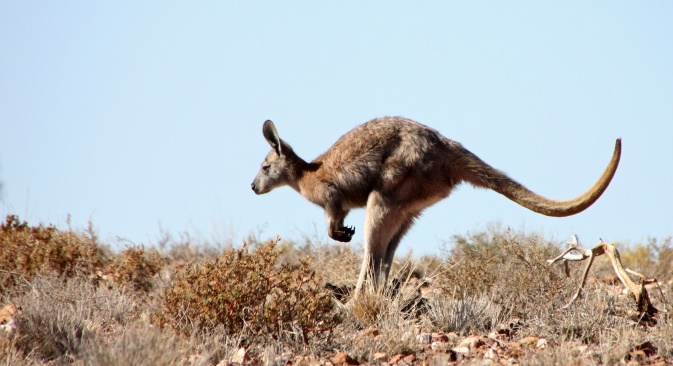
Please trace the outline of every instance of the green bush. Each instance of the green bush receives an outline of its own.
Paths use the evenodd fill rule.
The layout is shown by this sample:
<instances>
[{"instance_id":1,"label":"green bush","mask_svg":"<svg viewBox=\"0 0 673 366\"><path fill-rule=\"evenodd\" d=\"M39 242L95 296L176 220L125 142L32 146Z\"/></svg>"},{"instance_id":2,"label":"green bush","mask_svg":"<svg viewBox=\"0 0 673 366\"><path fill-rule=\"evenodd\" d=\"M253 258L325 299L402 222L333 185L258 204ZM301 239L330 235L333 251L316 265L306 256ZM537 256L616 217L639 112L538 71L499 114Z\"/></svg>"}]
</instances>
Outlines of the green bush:
<instances>
[{"instance_id":1,"label":"green bush","mask_svg":"<svg viewBox=\"0 0 673 366\"><path fill-rule=\"evenodd\" d=\"M178 274L165 293L164 306L158 317L160 323L170 325L184 334L190 334L195 331L207 331L221 327L227 334L243 334L254 342L266 339L289 339L305 342L312 337L329 331L336 321L330 295L323 287L306 261L301 260L298 265L276 264L280 253L275 249L276 240L259 246L252 254L246 248L225 250L218 259L198 265L192 264L183 272Z\"/></svg>"}]
</instances>

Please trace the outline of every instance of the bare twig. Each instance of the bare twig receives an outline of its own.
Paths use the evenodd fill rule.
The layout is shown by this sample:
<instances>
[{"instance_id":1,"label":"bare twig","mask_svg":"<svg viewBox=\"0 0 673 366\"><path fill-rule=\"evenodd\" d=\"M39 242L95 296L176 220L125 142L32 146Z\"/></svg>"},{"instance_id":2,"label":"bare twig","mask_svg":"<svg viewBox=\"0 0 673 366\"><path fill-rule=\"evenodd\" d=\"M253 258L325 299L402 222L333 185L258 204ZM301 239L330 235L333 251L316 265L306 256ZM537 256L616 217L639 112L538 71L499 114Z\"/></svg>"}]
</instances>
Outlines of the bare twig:
<instances>
[{"instance_id":1,"label":"bare twig","mask_svg":"<svg viewBox=\"0 0 673 366\"><path fill-rule=\"evenodd\" d=\"M562 254L551 260L546 261L551 265L562 259L566 267L566 274L568 274L567 261L581 261L590 258L585 268L578 290L568 304L562 308L567 308L572 305L582 292L590 269L595 257L605 254L609 257L614 270L620 280L624 285L632 294L636 301L637 309L642 316L652 317L658 313L658 310L652 305L645 287L645 283L652 283L657 281L654 279L649 279L645 276L639 273L624 268L619 253L613 244L603 242L601 238L598 245L591 249L585 249L579 246L577 237L573 234L573 242L567 242L569 248ZM640 284L634 283L628 275L628 272L640 278ZM571 252L578 252L578 254Z\"/></svg>"}]
</instances>

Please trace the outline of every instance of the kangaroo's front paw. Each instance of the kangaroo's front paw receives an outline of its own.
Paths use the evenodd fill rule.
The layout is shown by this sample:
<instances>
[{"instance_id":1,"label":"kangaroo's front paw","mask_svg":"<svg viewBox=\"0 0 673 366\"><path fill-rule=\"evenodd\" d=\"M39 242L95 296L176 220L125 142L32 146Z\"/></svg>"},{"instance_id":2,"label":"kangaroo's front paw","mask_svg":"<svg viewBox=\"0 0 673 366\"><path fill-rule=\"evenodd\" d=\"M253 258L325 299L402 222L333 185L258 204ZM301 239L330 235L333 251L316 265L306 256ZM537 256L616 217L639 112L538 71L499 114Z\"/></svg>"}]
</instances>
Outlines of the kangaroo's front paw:
<instances>
[{"instance_id":1,"label":"kangaroo's front paw","mask_svg":"<svg viewBox=\"0 0 673 366\"><path fill-rule=\"evenodd\" d=\"M341 227L336 231L332 237L332 239L342 242L350 242L355 232L355 231L354 227L350 226L352 227Z\"/></svg>"}]
</instances>

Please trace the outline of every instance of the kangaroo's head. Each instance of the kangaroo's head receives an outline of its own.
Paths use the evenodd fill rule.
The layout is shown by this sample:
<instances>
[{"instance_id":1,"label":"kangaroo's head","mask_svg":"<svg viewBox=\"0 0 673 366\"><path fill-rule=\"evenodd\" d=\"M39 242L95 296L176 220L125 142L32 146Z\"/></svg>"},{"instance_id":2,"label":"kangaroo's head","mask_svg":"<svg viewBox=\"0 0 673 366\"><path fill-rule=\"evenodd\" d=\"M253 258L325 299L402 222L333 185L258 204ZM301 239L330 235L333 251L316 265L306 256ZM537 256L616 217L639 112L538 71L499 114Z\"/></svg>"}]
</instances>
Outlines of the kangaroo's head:
<instances>
[{"instance_id":1,"label":"kangaroo's head","mask_svg":"<svg viewBox=\"0 0 673 366\"><path fill-rule=\"evenodd\" d=\"M253 191L257 194L264 194L278 187L291 184L296 180L294 172L296 156L288 144L281 140L273 122L268 120L263 123L263 135L272 148L272 150L267 156L262 165L251 186Z\"/></svg>"}]
</instances>

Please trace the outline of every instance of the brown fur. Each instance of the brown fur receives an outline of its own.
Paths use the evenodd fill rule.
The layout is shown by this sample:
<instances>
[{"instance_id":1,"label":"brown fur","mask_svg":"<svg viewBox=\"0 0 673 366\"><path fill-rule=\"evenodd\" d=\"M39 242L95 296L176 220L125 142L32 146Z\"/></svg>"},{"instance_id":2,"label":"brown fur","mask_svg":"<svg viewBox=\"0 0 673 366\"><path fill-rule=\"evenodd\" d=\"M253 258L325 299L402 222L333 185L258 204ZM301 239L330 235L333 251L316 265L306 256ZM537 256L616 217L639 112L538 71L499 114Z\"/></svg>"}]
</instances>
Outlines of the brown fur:
<instances>
[{"instance_id":1,"label":"brown fur","mask_svg":"<svg viewBox=\"0 0 673 366\"><path fill-rule=\"evenodd\" d=\"M454 186L465 181L477 187L489 188L531 210L549 216L568 216L581 212L595 202L606 189L616 171L621 153L621 140L617 139L612 160L598 181L585 193L574 199L563 201L552 200L536 194L498 170L491 167L458 143L443 136L433 129L402 117L386 117L372 120L355 128L343 136L326 152L309 163L298 157L289 145L280 139L273 123L267 120L263 127L263 134L273 149L268 155L251 187L258 194L266 193L279 186L289 185L310 201L324 208L328 222L328 235L335 240L349 242L355 230L344 226L343 222L350 209L367 206L364 229L365 255L356 290L356 295L361 291L368 277L372 275L374 287L386 282L395 251L401 239L424 209L449 195Z\"/></svg>"}]
</instances>

